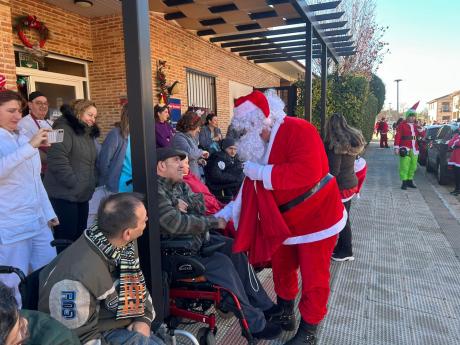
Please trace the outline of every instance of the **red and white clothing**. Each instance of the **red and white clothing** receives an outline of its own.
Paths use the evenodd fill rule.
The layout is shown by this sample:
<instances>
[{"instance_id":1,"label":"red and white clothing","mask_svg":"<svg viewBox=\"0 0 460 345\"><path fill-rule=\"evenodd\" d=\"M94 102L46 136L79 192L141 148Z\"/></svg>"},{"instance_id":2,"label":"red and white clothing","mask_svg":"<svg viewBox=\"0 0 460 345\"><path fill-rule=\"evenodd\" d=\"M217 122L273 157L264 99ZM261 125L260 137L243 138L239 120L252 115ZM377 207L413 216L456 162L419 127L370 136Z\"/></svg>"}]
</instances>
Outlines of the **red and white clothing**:
<instances>
[{"instance_id":1,"label":"red and white clothing","mask_svg":"<svg viewBox=\"0 0 460 345\"><path fill-rule=\"evenodd\" d=\"M419 151L419 147L418 145L417 138L423 136L424 132L423 129L415 125L415 123L410 123L406 121L402 121L399 126L398 125L394 141L394 148L398 149L402 147L406 148L408 150L412 150L415 155L418 155Z\"/></svg>"},{"instance_id":2,"label":"red and white clothing","mask_svg":"<svg viewBox=\"0 0 460 345\"><path fill-rule=\"evenodd\" d=\"M302 276L302 296L299 306L302 317L306 323L317 324L325 317L329 290L329 272L331 255L336 242L337 234L344 228L347 218L347 213L342 203L336 180L332 179L307 199L283 213L282 216L290 234L281 236L287 237L272 256L272 266L276 294L286 300L295 300L298 290L297 272L300 266ZM271 212L279 212L275 207L283 205L313 188L329 173L328 161L322 141L315 127L306 121L291 117L284 117L273 125L267 150L263 160L263 190L271 191L276 204ZM240 213L242 199L244 206L245 195L240 192L233 206L234 219L237 223L239 215L244 216L244 212ZM245 230L238 226L237 237L243 234ZM239 225L245 220L239 219Z\"/></svg>"},{"instance_id":3,"label":"red and white clothing","mask_svg":"<svg viewBox=\"0 0 460 345\"><path fill-rule=\"evenodd\" d=\"M355 160L354 170L356 175L358 179L357 194L359 198L360 191L362 187L366 177L367 173L367 163L363 157L360 157Z\"/></svg>"},{"instance_id":4,"label":"red and white clothing","mask_svg":"<svg viewBox=\"0 0 460 345\"><path fill-rule=\"evenodd\" d=\"M452 149L452 151L448 164L449 165L453 166L460 167L460 134L458 133L453 136L453 137L447 144L450 149Z\"/></svg>"},{"instance_id":5,"label":"red and white clothing","mask_svg":"<svg viewBox=\"0 0 460 345\"><path fill-rule=\"evenodd\" d=\"M389 127L387 122L385 121L378 121L375 126L374 128L377 133L383 134L387 134L389 130Z\"/></svg>"}]
</instances>

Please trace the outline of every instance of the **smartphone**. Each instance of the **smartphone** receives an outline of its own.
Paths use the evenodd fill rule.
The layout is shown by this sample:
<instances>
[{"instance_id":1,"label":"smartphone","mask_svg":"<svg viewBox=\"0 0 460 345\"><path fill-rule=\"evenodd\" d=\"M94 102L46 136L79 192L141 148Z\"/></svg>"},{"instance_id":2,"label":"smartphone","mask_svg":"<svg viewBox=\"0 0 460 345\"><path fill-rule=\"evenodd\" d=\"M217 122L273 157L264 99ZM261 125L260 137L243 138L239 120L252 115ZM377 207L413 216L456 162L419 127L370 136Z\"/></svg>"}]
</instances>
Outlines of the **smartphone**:
<instances>
[{"instance_id":1,"label":"smartphone","mask_svg":"<svg viewBox=\"0 0 460 345\"><path fill-rule=\"evenodd\" d=\"M63 142L64 136L64 129L56 129L58 130L53 130L49 132L48 133L48 143L51 144Z\"/></svg>"}]
</instances>

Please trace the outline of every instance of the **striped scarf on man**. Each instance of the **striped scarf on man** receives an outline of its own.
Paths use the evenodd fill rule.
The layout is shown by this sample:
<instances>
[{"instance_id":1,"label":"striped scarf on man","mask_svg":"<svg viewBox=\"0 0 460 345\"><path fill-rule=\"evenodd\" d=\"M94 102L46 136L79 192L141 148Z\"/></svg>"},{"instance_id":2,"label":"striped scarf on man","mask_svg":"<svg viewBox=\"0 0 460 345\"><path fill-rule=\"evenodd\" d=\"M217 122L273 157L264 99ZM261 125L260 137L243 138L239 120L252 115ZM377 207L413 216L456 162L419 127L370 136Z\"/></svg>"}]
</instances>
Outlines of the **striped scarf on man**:
<instances>
[{"instance_id":1,"label":"striped scarf on man","mask_svg":"<svg viewBox=\"0 0 460 345\"><path fill-rule=\"evenodd\" d=\"M114 247L108 240L106 236L98 229L97 224L94 224L91 228L86 231L89 238L94 244L107 258L116 262L120 272L118 299L118 303L116 315L116 319L134 318L144 316L144 305L146 293L146 288L144 276L140 268L139 259L135 254L135 247L133 242L128 243L127 245L121 248Z\"/></svg>"}]
</instances>

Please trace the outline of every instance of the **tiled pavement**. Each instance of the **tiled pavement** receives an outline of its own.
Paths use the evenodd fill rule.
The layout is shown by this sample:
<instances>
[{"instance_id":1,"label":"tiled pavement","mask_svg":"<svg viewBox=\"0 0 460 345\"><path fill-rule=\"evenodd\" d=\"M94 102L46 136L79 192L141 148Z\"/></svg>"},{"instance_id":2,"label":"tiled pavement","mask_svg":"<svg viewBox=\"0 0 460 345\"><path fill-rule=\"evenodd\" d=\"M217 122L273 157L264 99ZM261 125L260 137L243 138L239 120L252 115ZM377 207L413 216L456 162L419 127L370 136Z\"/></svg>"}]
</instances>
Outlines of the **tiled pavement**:
<instances>
[{"instance_id":1,"label":"tiled pavement","mask_svg":"<svg viewBox=\"0 0 460 345\"><path fill-rule=\"evenodd\" d=\"M353 201L351 215L355 261L343 263L333 263L331 267L332 275L329 311L319 330L319 345L358 345L362 344L383 345L391 344L406 345L453 345L460 344L460 263L455 254L456 244L460 242L459 214L455 199L449 199L447 191L435 192L423 170L417 173L416 182L421 188L414 190L401 191L397 171L398 158L392 154L392 149L380 149L372 142L367 151L365 157L369 165L368 174L360 199ZM236 320L219 320L217 344L246 344ZM259 276L270 295L274 297L271 270L264 270ZM259 344L282 344L294 334L286 332L280 340L259 342ZM200 325L186 327L195 333ZM448 211L445 206L453 202Z\"/></svg>"}]
</instances>

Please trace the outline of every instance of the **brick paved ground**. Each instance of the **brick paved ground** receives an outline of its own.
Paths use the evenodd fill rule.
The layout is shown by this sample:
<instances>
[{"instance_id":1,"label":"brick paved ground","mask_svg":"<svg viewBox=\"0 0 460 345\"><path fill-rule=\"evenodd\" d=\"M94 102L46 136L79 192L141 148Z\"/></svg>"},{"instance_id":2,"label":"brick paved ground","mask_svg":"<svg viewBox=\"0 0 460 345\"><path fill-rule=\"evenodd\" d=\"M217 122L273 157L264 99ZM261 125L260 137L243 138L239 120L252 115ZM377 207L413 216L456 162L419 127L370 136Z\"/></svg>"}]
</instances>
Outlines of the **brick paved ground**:
<instances>
[{"instance_id":1,"label":"brick paved ground","mask_svg":"<svg viewBox=\"0 0 460 345\"><path fill-rule=\"evenodd\" d=\"M360 199L353 202L351 214L354 249L356 261L332 264L331 296L329 302L329 312L319 331L319 345L358 345L362 344L385 345L389 344L408 345L454 345L460 343L460 263L456 256L460 248L460 233L458 200L448 194L448 189L431 184L432 177L426 176L423 168L418 171L415 181L420 187L416 190L401 191L397 171L398 159L390 149L378 149L376 143L371 143L365 156L369 166L368 176ZM247 343L241 336L238 324L234 320L224 321L219 321L218 344L238 345ZM270 270L265 270L259 275L270 295L274 297ZM259 344L282 344L294 334L284 333L282 340L259 342ZM199 326L189 326L195 333Z\"/></svg>"}]
</instances>

